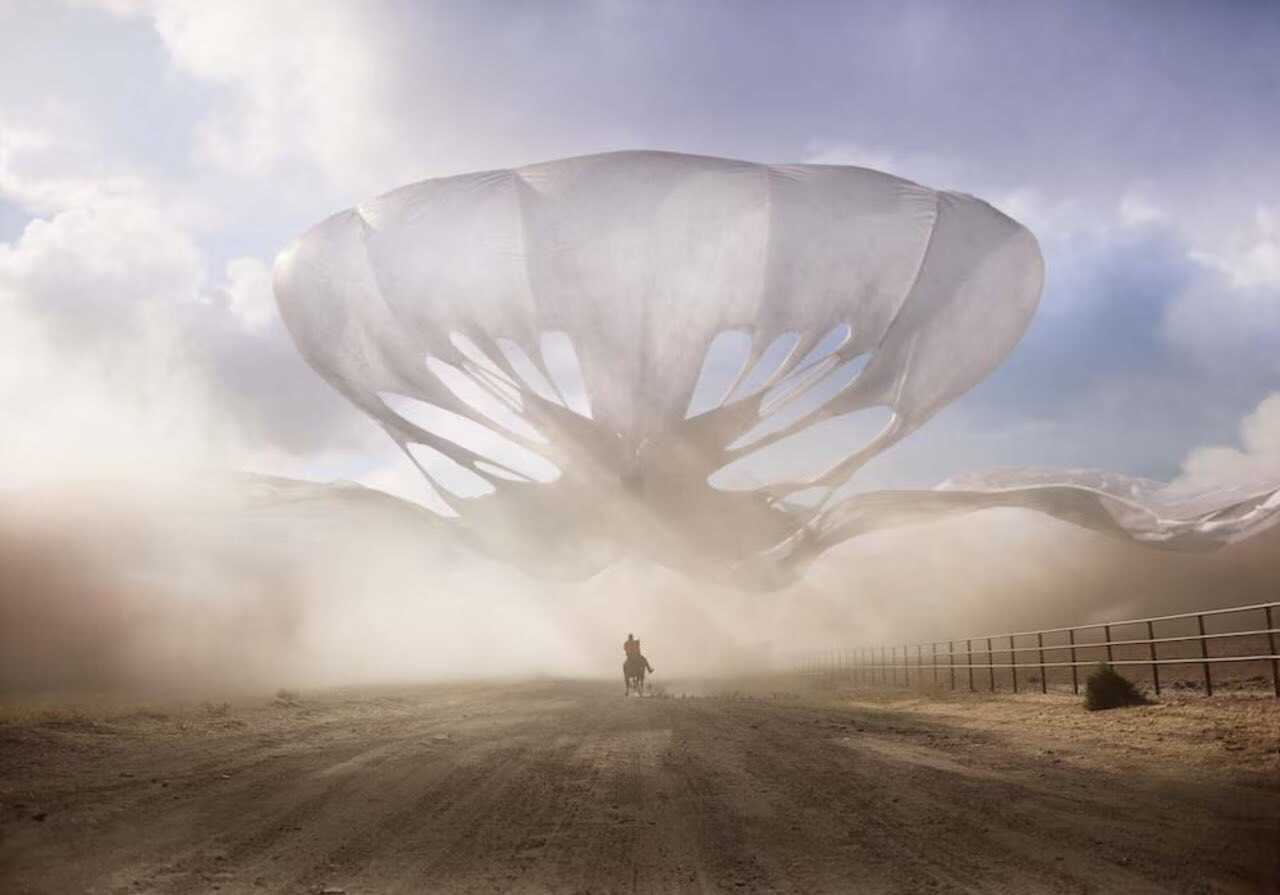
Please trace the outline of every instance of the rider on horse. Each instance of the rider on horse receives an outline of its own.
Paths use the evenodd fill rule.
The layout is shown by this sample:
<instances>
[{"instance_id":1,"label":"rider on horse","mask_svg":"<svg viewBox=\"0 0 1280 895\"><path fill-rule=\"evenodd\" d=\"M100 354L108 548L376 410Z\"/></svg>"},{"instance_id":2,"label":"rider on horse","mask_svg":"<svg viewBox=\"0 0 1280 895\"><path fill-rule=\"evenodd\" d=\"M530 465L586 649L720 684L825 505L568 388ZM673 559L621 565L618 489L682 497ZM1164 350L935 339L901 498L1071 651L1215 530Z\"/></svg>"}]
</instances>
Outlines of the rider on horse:
<instances>
[{"instance_id":1,"label":"rider on horse","mask_svg":"<svg viewBox=\"0 0 1280 895\"><path fill-rule=\"evenodd\" d=\"M629 694L632 678L639 678L642 684L645 671L653 674L653 669L647 659L641 652L640 641L634 638L630 633L623 645L625 658L623 669L624 679Z\"/></svg>"}]
</instances>

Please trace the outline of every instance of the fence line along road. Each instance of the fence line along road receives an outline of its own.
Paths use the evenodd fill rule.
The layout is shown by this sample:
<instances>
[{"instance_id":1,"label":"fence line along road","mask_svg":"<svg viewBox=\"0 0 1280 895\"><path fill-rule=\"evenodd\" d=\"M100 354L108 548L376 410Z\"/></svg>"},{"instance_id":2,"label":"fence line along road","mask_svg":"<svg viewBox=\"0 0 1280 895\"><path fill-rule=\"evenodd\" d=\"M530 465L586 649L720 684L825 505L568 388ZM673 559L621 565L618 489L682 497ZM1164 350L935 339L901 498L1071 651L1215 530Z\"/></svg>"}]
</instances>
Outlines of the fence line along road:
<instances>
[{"instance_id":1,"label":"fence line along road","mask_svg":"<svg viewBox=\"0 0 1280 895\"><path fill-rule=\"evenodd\" d=\"M800 673L866 686L924 686L996 690L1007 681L1017 693L1021 684L1036 684L1046 693L1051 685L1065 688L1068 672L1072 692L1079 693L1079 668L1103 661L1126 669L1126 676L1150 685L1158 696L1163 687L1199 689L1212 696L1216 665L1220 685L1228 680L1235 685L1265 684L1268 676L1276 697L1280 699L1280 657L1277 648L1280 601L1230 608L1058 628L901 645L882 645L808 653L800 658L797 669ZM1193 680L1185 679L1186 669L1192 669Z\"/></svg>"}]
</instances>

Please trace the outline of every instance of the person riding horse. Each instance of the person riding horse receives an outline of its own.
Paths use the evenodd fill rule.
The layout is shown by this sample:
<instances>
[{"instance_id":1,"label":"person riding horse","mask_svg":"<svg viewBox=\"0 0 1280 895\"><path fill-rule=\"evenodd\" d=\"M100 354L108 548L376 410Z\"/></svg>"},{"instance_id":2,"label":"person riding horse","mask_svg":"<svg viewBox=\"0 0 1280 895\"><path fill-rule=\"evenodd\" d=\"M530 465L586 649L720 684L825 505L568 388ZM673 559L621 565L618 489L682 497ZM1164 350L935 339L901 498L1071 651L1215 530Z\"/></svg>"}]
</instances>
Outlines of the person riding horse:
<instances>
[{"instance_id":1,"label":"person riding horse","mask_svg":"<svg viewBox=\"0 0 1280 895\"><path fill-rule=\"evenodd\" d=\"M653 673L653 669L645 656L641 653L640 642L632 634L628 634L627 640L623 644L625 659L623 667L625 688L628 696L634 686L638 694L643 691L645 672Z\"/></svg>"}]
</instances>

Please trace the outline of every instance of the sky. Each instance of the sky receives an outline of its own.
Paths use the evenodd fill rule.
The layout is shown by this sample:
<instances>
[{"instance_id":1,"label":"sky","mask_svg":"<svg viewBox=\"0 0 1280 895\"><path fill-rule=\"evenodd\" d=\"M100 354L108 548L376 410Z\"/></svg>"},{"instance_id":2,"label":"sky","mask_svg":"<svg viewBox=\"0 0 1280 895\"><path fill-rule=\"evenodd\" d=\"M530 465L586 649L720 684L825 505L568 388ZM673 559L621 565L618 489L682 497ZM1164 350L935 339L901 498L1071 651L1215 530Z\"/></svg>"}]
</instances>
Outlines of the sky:
<instances>
[{"instance_id":1,"label":"sky","mask_svg":"<svg viewBox=\"0 0 1280 895\"><path fill-rule=\"evenodd\" d=\"M471 566L387 508L351 515L365 493L336 489L264 506L254 492L219 491L218 470L238 469L312 481L351 480L414 498L420 481L383 434L307 368L283 327L270 288L275 255L313 224L368 197L422 179L617 149L660 149L768 162L858 164L981 197L1033 229L1047 262L1043 303L1024 340L989 378L859 473L855 489L931 486L953 475L991 466L1091 467L1167 480L1228 484L1280 475L1280 5L1263 2L825 2L393 0L0 0L0 494L31 510L17 526L0 513L0 632L8 631L0 679L179 679L193 667L247 670L277 684L309 667L310 680L453 670L470 655L506 671L559 657L561 671L612 668L618 631L637 630L662 649L664 670L770 639L776 649L1006 630L1268 598L1276 583L1273 536L1197 557L1160 553L1012 511L867 536L838 547L797 588L753 600L631 564L569 589L519 579L510 569ZM212 492L198 513L165 501L165 485L208 479ZM65 503L21 498L53 489L74 495ZM111 499L80 501L91 484Z\"/></svg>"},{"instance_id":2,"label":"sky","mask_svg":"<svg viewBox=\"0 0 1280 895\"><path fill-rule=\"evenodd\" d=\"M221 466L320 480L343 478L410 494L409 473L383 434L328 389L301 361L278 316L269 286L274 255L314 222L370 196L420 179L613 149L654 148L764 161L860 164L982 197L1026 224L1039 236L1047 263L1043 305L1024 341L992 376L862 473L865 487L926 486L974 468L1009 465L1095 467L1158 478L1249 479L1280 470L1280 85L1280 8L1267 3L630 2L406 2L130 0L0 0L0 416L0 487L134 476L155 482Z\"/></svg>"}]
</instances>

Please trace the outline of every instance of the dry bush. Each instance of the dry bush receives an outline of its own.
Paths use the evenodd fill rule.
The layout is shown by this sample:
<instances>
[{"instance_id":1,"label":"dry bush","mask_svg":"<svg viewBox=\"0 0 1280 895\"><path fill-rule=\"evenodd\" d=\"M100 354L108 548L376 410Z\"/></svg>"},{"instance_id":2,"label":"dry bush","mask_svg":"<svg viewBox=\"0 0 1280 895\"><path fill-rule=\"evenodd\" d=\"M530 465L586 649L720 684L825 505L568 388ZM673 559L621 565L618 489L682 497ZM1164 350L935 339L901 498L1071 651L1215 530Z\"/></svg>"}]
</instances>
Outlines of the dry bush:
<instances>
[{"instance_id":1,"label":"dry bush","mask_svg":"<svg viewBox=\"0 0 1280 895\"><path fill-rule=\"evenodd\" d=\"M1150 700L1129 681L1106 663L1100 663L1088 676L1086 680L1085 707L1091 711L1138 705L1146 705Z\"/></svg>"},{"instance_id":2,"label":"dry bush","mask_svg":"<svg viewBox=\"0 0 1280 895\"><path fill-rule=\"evenodd\" d=\"M207 714L212 717L220 718L228 715L231 708L230 703L223 701L218 702L206 702L204 707Z\"/></svg>"}]
</instances>

